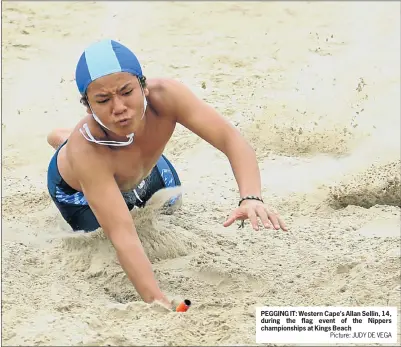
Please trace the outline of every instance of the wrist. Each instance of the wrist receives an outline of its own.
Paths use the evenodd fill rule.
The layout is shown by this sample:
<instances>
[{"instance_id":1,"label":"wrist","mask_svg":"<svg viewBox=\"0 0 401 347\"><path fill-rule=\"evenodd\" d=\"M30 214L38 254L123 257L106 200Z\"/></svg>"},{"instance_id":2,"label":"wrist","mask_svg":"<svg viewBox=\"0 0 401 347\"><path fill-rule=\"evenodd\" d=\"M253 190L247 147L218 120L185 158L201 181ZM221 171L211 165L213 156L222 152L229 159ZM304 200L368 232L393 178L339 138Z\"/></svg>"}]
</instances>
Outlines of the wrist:
<instances>
[{"instance_id":1,"label":"wrist","mask_svg":"<svg viewBox=\"0 0 401 347\"><path fill-rule=\"evenodd\" d=\"M174 309L173 308L173 305L171 301L167 299L167 297L166 296L162 294L162 295L155 298L154 301L155 301L161 304L166 308L170 310Z\"/></svg>"},{"instance_id":2,"label":"wrist","mask_svg":"<svg viewBox=\"0 0 401 347\"><path fill-rule=\"evenodd\" d=\"M242 196L239 201L238 206L239 206L245 201L250 200L254 200L259 201L263 203L264 203L264 202L261 196L259 195L245 195L247 196Z\"/></svg>"}]
</instances>

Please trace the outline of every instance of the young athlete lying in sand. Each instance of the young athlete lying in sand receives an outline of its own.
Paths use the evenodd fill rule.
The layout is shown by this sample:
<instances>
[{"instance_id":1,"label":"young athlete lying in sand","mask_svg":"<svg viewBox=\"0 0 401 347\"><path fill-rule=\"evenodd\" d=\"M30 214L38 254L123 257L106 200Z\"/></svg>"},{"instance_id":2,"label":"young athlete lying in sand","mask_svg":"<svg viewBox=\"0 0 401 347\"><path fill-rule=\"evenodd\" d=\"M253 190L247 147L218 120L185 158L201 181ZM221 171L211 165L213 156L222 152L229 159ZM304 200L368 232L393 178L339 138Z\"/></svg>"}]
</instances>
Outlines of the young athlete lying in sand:
<instances>
[{"instance_id":1,"label":"young athlete lying in sand","mask_svg":"<svg viewBox=\"0 0 401 347\"><path fill-rule=\"evenodd\" d=\"M63 217L74 230L93 231L101 226L115 248L120 264L144 301L150 303L156 300L171 308L171 304L159 288L150 264L136 232L133 219L129 211L136 206L142 208L154 193L162 188L182 185L173 166L162 153L174 130L176 123L180 123L224 153L229 160L239 187L239 205L224 223L225 228L235 221L249 219L254 229L258 231L258 216L265 228L286 229L285 225L278 215L264 205L261 196L261 180L255 153L235 128L231 125L212 108L199 99L182 84L170 79L158 79L146 80L136 56L126 47L112 40L103 40L88 47L80 57L76 70L76 82L82 97L81 101L87 108L88 115L72 130L57 129L48 134L48 143L56 149L48 170L48 191ZM181 195L169 201L172 209L181 203Z\"/></svg>"}]
</instances>

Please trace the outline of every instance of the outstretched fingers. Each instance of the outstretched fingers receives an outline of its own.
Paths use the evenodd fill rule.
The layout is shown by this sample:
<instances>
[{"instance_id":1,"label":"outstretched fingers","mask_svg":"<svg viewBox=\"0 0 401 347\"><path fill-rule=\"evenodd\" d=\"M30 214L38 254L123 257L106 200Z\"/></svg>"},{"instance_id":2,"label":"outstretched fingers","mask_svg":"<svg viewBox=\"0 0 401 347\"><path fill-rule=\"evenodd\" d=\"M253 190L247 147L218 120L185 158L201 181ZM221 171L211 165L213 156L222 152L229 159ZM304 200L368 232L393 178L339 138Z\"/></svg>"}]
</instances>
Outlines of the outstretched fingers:
<instances>
[{"instance_id":1,"label":"outstretched fingers","mask_svg":"<svg viewBox=\"0 0 401 347\"><path fill-rule=\"evenodd\" d=\"M236 212L233 212L226 220L223 224L224 227L227 227L231 225L237 220L237 216Z\"/></svg>"},{"instance_id":2,"label":"outstretched fingers","mask_svg":"<svg viewBox=\"0 0 401 347\"><path fill-rule=\"evenodd\" d=\"M236 209L226 220L223 224L224 227L227 227L233 224L236 220L240 220L249 219L253 229L258 232L259 228L259 219L264 227L268 229L275 228L273 229L279 230L280 228L284 231L289 231L286 225L280 217L277 211L273 209L269 209L262 205L258 205L260 206L239 210L241 209Z\"/></svg>"},{"instance_id":3,"label":"outstretched fingers","mask_svg":"<svg viewBox=\"0 0 401 347\"><path fill-rule=\"evenodd\" d=\"M259 230L259 225L257 215L255 211L251 209L248 212L248 217L254 230L257 231Z\"/></svg>"},{"instance_id":4,"label":"outstretched fingers","mask_svg":"<svg viewBox=\"0 0 401 347\"><path fill-rule=\"evenodd\" d=\"M268 211L269 218L273 224L274 228L278 230L279 229L281 228L283 231L287 231L288 229L286 225L282 219L277 211L274 210Z\"/></svg>"},{"instance_id":5,"label":"outstretched fingers","mask_svg":"<svg viewBox=\"0 0 401 347\"><path fill-rule=\"evenodd\" d=\"M267 211L264 207L265 206L258 206L256 210L260 219L262 223L265 228L269 229L271 228L271 224L269 220L269 217Z\"/></svg>"}]
</instances>

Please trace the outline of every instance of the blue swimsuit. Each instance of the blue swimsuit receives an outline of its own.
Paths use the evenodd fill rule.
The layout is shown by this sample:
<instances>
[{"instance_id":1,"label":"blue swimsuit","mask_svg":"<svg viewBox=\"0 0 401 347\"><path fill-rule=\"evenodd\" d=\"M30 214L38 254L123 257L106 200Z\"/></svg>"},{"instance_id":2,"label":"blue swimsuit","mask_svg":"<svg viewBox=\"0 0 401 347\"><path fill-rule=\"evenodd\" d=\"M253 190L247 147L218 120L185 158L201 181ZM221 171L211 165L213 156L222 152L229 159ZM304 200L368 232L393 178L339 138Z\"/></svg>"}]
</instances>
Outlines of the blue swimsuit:
<instances>
[{"instance_id":1,"label":"blue swimsuit","mask_svg":"<svg viewBox=\"0 0 401 347\"><path fill-rule=\"evenodd\" d=\"M71 188L64 180L61 176L57 164L58 151L66 144L67 140L57 149L50 162L48 169L47 181L49 194L65 220L71 226L74 231L82 230L87 232L97 230L100 226L83 193ZM170 187L180 186L181 183L175 169L165 156L162 155L153 169L150 175L135 189L128 193L124 192L122 194L129 210L131 210L135 207L144 207L146 203L154 193L163 188ZM180 196L169 201L170 206L176 203Z\"/></svg>"}]
</instances>

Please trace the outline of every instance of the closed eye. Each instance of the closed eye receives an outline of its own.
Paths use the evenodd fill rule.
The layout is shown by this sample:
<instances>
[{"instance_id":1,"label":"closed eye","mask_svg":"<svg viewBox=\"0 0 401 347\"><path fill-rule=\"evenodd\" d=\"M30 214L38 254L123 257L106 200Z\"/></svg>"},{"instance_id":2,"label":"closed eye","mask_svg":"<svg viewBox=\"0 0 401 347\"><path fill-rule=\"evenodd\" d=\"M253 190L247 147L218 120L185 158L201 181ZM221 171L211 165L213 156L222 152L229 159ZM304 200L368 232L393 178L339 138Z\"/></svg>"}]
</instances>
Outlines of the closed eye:
<instances>
[{"instance_id":1,"label":"closed eye","mask_svg":"<svg viewBox=\"0 0 401 347\"><path fill-rule=\"evenodd\" d=\"M131 94L133 90L132 88L130 91L123 93L122 94L122 95L127 96L131 95ZM108 101L110 100L108 99L103 99L105 100L96 101L97 103L102 104L107 102Z\"/></svg>"}]
</instances>

